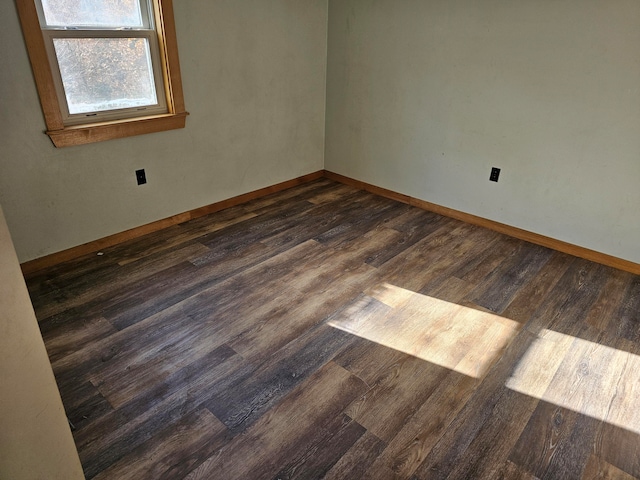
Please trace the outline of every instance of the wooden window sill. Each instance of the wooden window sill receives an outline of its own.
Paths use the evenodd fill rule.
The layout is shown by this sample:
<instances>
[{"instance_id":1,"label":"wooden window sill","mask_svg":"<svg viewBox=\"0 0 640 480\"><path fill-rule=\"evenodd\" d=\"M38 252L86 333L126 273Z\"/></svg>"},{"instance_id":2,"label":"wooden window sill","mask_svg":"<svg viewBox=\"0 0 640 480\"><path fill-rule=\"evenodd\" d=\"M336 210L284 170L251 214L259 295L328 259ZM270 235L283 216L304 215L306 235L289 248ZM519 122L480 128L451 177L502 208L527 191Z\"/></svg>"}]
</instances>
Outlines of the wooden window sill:
<instances>
[{"instance_id":1,"label":"wooden window sill","mask_svg":"<svg viewBox=\"0 0 640 480\"><path fill-rule=\"evenodd\" d=\"M45 131L56 147L64 147L91 143L137 135L181 128L185 127L187 112L157 115L137 118L74 126L69 126L59 130L51 130Z\"/></svg>"}]
</instances>

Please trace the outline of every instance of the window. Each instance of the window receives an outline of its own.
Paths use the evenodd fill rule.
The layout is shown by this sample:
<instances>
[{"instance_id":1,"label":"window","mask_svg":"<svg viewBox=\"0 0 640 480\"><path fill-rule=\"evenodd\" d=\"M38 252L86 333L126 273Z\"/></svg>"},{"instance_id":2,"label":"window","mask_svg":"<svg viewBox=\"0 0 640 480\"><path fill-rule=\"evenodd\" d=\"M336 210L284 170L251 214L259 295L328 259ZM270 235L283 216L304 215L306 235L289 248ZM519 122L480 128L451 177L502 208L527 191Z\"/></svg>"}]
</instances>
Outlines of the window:
<instances>
[{"instance_id":1,"label":"window","mask_svg":"<svg viewBox=\"0 0 640 480\"><path fill-rule=\"evenodd\" d=\"M96 1L36 0L42 32L53 76L64 125L71 125L113 118L117 119L140 116L140 112L149 113L167 113L158 44L149 4L144 0L100 0Z\"/></svg>"},{"instance_id":2,"label":"window","mask_svg":"<svg viewBox=\"0 0 640 480\"><path fill-rule=\"evenodd\" d=\"M47 126L47 133L57 147L75 145L139 134L184 127L186 115L182 93L171 0L17 0L18 8L25 38Z\"/></svg>"}]
</instances>

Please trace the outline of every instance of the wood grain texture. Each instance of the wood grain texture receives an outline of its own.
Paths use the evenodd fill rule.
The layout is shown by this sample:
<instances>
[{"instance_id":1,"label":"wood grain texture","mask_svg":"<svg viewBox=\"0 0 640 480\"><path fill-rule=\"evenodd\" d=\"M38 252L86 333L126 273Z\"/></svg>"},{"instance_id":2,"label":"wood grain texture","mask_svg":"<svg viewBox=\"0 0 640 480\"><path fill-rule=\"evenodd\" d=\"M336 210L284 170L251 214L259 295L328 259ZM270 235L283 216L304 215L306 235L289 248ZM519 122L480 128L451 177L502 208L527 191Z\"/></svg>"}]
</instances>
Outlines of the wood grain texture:
<instances>
[{"instance_id":1,"label":"wood grain texture","mask_svg":"<svg viewBox=\"0 0 640 480\"><path fill-rule=\"evenodd\" d=\"M27 275L27 282L67 413L76 428L74 436L87 479L346 479L430 479L640 478L640 277L328 180L318 178L216 211L102 249L103 255L88 254Z\"/></svg>"},{"instance_id":2,"label":"wood grain texture","mask_svg":"<svg viewBox=\"0 0 640 480\"><path fill-rule=\"evenodd\" d=\"M636 274L640 274L640 264L599 252L565 242L539 234L470 214L445 207L379 187L332 172L325 171L326 177L397 201L421 208L432 212L486 228L532 243L559 251Z\"/></svg>"},{"instance_id":3,"label":"wood grain texture","mask_svg":"<svg viewBox=\"0 0 640 480\"><path fill-rule=\"evenodd\" d=\"M176 31L173 7L173 0L154 0L153 4L156 17L156 23L159 27L159 33L163 50L162 54L163 68L165 75L164 82L171 113L180 115L186 112L183 92L180 66Z\"/></svg>"},{"instance_id":4,"label":"wood grain texture","mask_svg":"<svg viewBox=\"0 0 640 480\"><path fill-rule=\"evenodd\" d=\"M46 133L56 147L61 148L70 146L81 145L115 139L176 129L184 128L186 124L187 111L177 114L166 114L142 117L121 121L96 124L87 124L80 126L67 126L58 130L48 129Z\"/></svg>"},{"instance_id":5,"label":"wood grain texture","mask_svg":"<svg viewBox=\"0 0 640 480\"><path fill-rule=\"evenodd\" d=\"M254 199L290 188L296 185L314 180L322 176L322 172L315 172L310 174L244 194L163 219L78 246L22 263L21 268L26 277L44 269L49 269L58 265L104 249L118 245L130 240L138 238L151 233L158 232L171 226L175 225L244 203ZM22 0L17 3L33 3L28 0Z\"/></svg>"},{"instance_id":6,"label":"wood grain texture","mask_svg":"<svg viewBox=\"0 0 640 480\"><path fill-rule=\"evenodd\" d=\"M634 477L628 474L594 455L591 455L586 466L581 480L632 480Z\"/></svg>"},{"instance_id":7,"label":"wood grain texture","mask_svg":"<svg viewBox=\"0 0 640 480\"><path fill-rule=\"evenodd\" d=\"M49 62L35 4L32 0L15 0L20 19L22 30L39 96L47 128L51 130L56 130L64 128L60 107L57 101L57 95L54 84L53 76Z\"/></svg>"},{"instance_id":8,"label":"wood grain texture","mask_svg":"<svg viewBox=\"0 0 640 480\"><path fill-rule=\"evenodd\" d=\"M351 448L345 453L341 457L323 477L326 480L338 480L363 477L363 472L366 472L369 466L384 449L385 443L369 432L365 432Z\"/></svg>"},{"instance_id":9,"label":"wood grain texture","mask_svg":"<svg viewBox=\"0 0 640 480\"><path fill-rule=\"evenodd\" d=\"M335 415L340 414L353 398L366 389L365 383L331 361L309 379L308 383L297 388L281 402L265 414L256 425L243 435L235 438L228 446L243 462L228 461L224 456L213 457L195 470L186 478L193 480L217 476L221 478L272 478L282 468L281 463L283 458L291 458L304 447L309 435L326 426L327 422L332 422Z\"/></svg>"},{"instance_id":10,"label":"wood grain texture","mask_svg":"<svg viewBox=\"0 0 640 480\"><path fill-rule=\"evenodd\" d=\"M135 480L140 478L169 479L182 477L205 459L223 444L225 428L208 410L204 409L186 416L178 422L161 431L147 442L132 450L120 460L96 476L95 480L114 478Z\"/></svg>"}]
</instances>

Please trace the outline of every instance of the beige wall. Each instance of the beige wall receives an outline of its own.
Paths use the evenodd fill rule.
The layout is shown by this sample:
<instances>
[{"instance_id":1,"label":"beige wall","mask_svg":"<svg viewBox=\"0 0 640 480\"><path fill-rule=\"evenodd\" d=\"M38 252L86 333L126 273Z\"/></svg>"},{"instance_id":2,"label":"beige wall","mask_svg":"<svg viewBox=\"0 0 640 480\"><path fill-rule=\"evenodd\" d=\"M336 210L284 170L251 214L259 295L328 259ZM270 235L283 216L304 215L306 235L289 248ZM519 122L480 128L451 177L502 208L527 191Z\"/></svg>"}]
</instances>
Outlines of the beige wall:
<instances>
[{"instance_id":1,"label":"beige wall","mask_svg":"<svg viewBox=\"0 0 640 480\"><path fill-rule=\"evenodd\" d=\"M45 127L13 0L0 2L0 129L0 197L19 257L23 262L169 216L316 171L323 168L327 8L327 0L212 0L204 1L174 1L185 98L189 113L186 129L57 150L43 133ZM146 168L148 185L136 186L134 170Z\"/></svg>"},{"instance_id":2,"label":"beige wall","mask_svg":"<svg viewBox=\"0 0 640 480\"><path fill-rule=\"evenodd\" d=\"M341 0L329 2L329 50L327 71L327 0L218 0L205 2L174 2L187 106L191 113L186 129L65 149L54 149L47 137L13 2L0 2L0 59L7 68L0 69L0 196L21 262L324 168L430 201L640 263L640 60L640 4L635 0L582 0L515 2L508 0ZM134 169L146 168L149 184L139 187L135 184ZM499 184L487 182L491 166L503 168Z\"/></svg>"},{"instance_id":3,"label":"beige wall","mask_svg":"<svg viewBox=\"0 0 640 480\"><path fill-rule=\"evenodd\" d=\"M7 227L3 213L0 207L0 270L2 277L0 286L0 479L23 480L39 479L64 480L84 479L82 470L53 374Z\"/></svg>"},{"instance_id":4,"label":"beige wall","mask_svg":"<svg viewBox=\"0 0 640 480\"><path fill-rule=\"evenodd\" d=\"M426 200L640 263L640 23L640 3L636 0L547 0L525 1L501 0L342 0L329 3L329 30L325 166L329 170ZM492 166L503 168L499 184L487 181Z\"/></svg>"}]
</instances>

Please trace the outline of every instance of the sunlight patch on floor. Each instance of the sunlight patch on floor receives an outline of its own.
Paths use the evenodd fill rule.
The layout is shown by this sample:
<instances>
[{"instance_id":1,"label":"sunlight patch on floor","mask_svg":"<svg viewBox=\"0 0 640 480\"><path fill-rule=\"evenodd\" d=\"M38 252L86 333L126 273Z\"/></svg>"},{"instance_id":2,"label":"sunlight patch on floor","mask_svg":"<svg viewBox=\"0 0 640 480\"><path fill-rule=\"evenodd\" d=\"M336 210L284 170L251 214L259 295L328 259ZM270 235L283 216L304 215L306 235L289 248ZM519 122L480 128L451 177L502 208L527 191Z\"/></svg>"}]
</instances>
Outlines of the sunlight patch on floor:
<instances>
[{"instance_id":1,"label":"sunlight patch on floor","mask_svg":"<svg viewBox=\"0 0 640 480\"><path fill-rule=\"evenodd\" d=\"M329 322L331 326L383 345L406 353L465 375L482 378L523 326L518 323L487 312L423 295L386 283L372 291L365 297Z\"/></svg>"},{"instance_id":2,"label":"sunlight patch on floor","mask_svg":"<svg viewBox=\"0 0 640 480\"><path fill-rule=\"evenodd\" d=\"M522 324L482 310L445 301L385 283L373 289L328 323L334 327L382 345L408 354L474 378L483 378L522 328ZM640 434L640 357L630 352L551 330L545 329L539 332L516 366L505 386L512 390Z\"/></svg>"},{"instance_id":3,"label":"sunlight patch on floor","mask_svg":"<svg viewBox=\"0 0 640 480\"><path fill-rule=\"evenodd\" d=\"M550 330L543 330L521 359L506 385L510 389L606 422L636 433L640 433L640 357L629 352Z\"/></svg>"}]
</instances>

